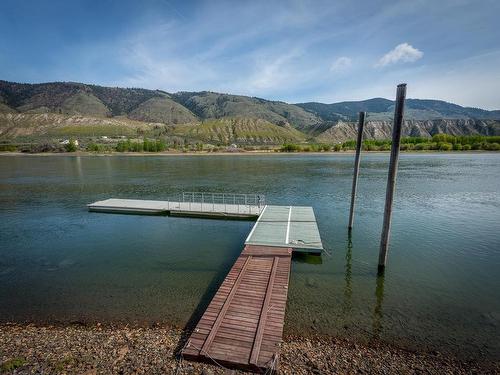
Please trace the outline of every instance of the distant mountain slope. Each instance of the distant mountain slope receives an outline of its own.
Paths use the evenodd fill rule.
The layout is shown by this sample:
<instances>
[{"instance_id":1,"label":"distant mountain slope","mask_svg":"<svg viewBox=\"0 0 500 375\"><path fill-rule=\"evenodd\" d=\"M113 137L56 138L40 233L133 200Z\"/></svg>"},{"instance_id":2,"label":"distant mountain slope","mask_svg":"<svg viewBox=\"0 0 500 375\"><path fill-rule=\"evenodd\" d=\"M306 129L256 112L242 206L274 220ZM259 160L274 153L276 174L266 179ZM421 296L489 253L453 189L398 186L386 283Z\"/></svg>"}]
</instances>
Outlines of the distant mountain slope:
<instances>
[{"instance_id":1,"label":"distant mountain slope","mask_svg":"<svg viewBox=\"0 0 500 375\"><path fill-rule=\"evenodd\" d=\"M388 99L378 98L368 100L356 102L344 102L329 104L315 102L301 103L295 104L298 106L306 110L315 114L325 121L336 121L341 119L348 120L352 119L357 116L360 111L375 112L373 113L384 112L394 103Z\"/></svg>"},{"instance_id":2,"label":"distant mountain slope","mask_svg":"<svg viewBox=\"0 0 500 375\"><path fill-rule=\"evenodd\" d=\"M167 95L163 95L159 97L153 97L138 105L133 111L129 112L128 117L136 120L143 121L158 122L168 124L182 124L186 123L197 122L198 118L190 111L185 107L174 101Z\"/></svg>"},{"instance_id":3,"label":"distant mountain slope","mask_svg":"<svg viewBox=\"0 0 500 375\"><path fill-rule=\"evenodd\" d=\"M277 126L264 120L248 118L222 118L224 119L209 120L204 122L199 125L187 124L174 126L169 133L175 135L205 142L226 144L233 143L272 144L281 144L287 142L300 142L305 140L304 134L290 127L285 127Z\"/></svg>"},{"instance_id":4,"label":"distant mountain slope","mask_svg":"<svg viewBox=\"0 0 500 375\"><path fill-rule=\"evenodd\" d=\"M112 116L127 115L142 104L153 98L165 97L163 93L157 91L141 89L110 88L76 83L19 84L4 81L0 81L0 97L5 105L22 113L55 113L73 115L103 116L107 117ZM162 117L161 108L159 114L153 113L151 117ZM173 106L166 106L164 112L170 112ZM141 116L136 113L133 117ZM147 119L142 119L146 121L155 121Z\"/></svg>"},{"instance_id":5,"label":"distant mountain slope","mask_svg":"<svg viewBox=\"0 0 500 375\"><path fill-rule=\"evenodd\" d=\"M180 92L172 95L172 98L189 109L201 119L232 117L245 117L262 119L281 126L289 124L298 129L306 129L322 122L322 120L313 114L297 106L282 102L270 101L258 98L236 95L223 94L211 92Z\"/></svg>"},{"instance_id":6,"label":"distant mountain slope","mask_svg":"<svg viewBox=\"0 0 500 375\"><path fill-rule=\"evenodd\" d=\"M0 102L0 113L16 113L16 111L12 108L7 105L7 104Z\"/></svg>"},{"instance_id":7,"label":"distant mountain slope","mask_svg":"<svg viewBox=\"0 0 500 375\"><path fill-rule=\"evenodd\" d=\"M464 119L440 119L438 120L405 120L402 131L404 137L431 137L436 134L444 133L457 136L464 135L500 135L500 121L490 120ZM336 141L343 141L357 138L357 122L339 121L333 126L321 133L315 138L319 141L328 143ZM368 120L364 129L364 135L365 139L390 139L392 134L392 122L386 121Z\"/></svg>"},{"instance_id":8,"label":"distant mountain slope","mask_svg":"<svg viewBox=\"0 0 500 375\"><path fill-rule=\"evenodd\" d=\"M356 120L359 112L364 111L368 112L368 119L385 121L389 121L393 119L394 111L394 102L390 100L382 98L368 99L370 100L342 102L330 104L316 103L318 102L298 103L296 105L315 114L325 121L346 120ZM500 110L494 111L489 111L477 108L465 107L443 101L437 100L407 99L405 105L405 118L414 120L455 119L465 119L469 118L486 120L487 119L500 120Z\"/></svg>"},{"instance_id":9,"label":"distant mountain slope","mask_svg":"<svg viewBox=\"0 0 500 375\"><path fill-rule=\"evenodd\" d=\"M142 128L135 125L142 123L164 128L164 135L174 128L177 135L208 140L224 139L229 142L268 142L297 141L308 139L332 142L354 136L349 128L354 126L359 111L366 111L373 130L368 133L368 137L379 138L388 137L394 109L394 102L383 98L327 104L314 102L293 104L252 97L211 92L180 92L172 94L163 91L137 88L116 88L70 82L59 82L36 84L21 84L0 80L0 124L2 137L10 137L16 134L40 134L36 126L43 128L43 134L49 134L50 120L53 127L79 127L81 122L85 123L82 135L91 129L86 122L92 122L100 129L99 133L105 135L107 126L114 126L113 134L118 134L121 128L127 136ZM426 136L444 132L457 135L480 134L499 134L500 112L466 107L437 100L407 99L404 118L409 122L408 134ZM26 127L23 131L15 127Z\"/></svg>"},{"instance_id":10,"label":"distant mountain slope","mask_svg":"<svg viewBox=\"0 0 500 375\"><path fill-rule=\"evenodd\" d=\"M282 144L286 142L301 142L305 140L305 135L299 131L289 126L278 126L261 119L239 118L228 118L209 120L199 123L172 125L165 125L160 123L136 121L120 116L109 118L45 113L41 114L27 113L0 113L0 139L17 139L21 140L34 139L46 139L64 137L74 137L79 138L108 136L109 137L123 136L132 138L146 136L155 137L159 134L184 138L194 141L209 142L215 144L228 144L232 143L249 144Z\"/></svg>"},{"instance_id":11,"label":"distant mountain slope","mask_svg":"<svg viewBox=\"0 0 500 375\"><path fill-rule=\"evenodd\" d=\"M77 92L65 100L64 101L59 108L61 113L72 115L79 114L99 116L110 116L110 110L95 96L91 93L87 92Z\"/></svg>"},{"instance_id":12,"label":"distant mountain slope","mask_svg":"<svg viewBox=\"0 0 500 375\"><path fill-rule=\"evenodd\" d=\"M9 139L23 138L38 139L54 137L83 137L106 136L125 136L129 137L140 136L154 131L163 125L161 124L136 121L121 117L96 117L77 115L69 115L50 113L0 113L0 138Z\"/></svg>"}]
</instances>

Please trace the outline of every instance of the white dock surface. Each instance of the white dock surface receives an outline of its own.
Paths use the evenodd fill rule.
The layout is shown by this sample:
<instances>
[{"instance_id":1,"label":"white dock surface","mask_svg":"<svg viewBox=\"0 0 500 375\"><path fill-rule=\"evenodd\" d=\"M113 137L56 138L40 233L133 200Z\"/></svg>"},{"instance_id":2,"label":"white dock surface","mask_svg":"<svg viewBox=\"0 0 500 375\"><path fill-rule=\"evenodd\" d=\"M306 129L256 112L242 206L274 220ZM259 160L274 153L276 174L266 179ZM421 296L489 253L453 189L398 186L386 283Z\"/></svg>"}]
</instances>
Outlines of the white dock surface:
<instances>
[{"instance_id":1,"label":"white dock surface","mask_svg":"<svg viewBox=\"0 0 500 375\"><path fill-rule=\"evenodd\" d=\"M100 212L112 212L158 214L166 213L175 214L202 214L208 216L212 214L215 216L223 216L228 215L238 217L258 217L263 208L255 205L233 204L210 203L165 201L147 200L125 199L106 199L108 200L99 201L88 205L89 210Z\"/></svg>"},{"instance_id":2,"label":"white dock surface","mask_svg":"<svg viewBox=\"0 0 500 375\"><path fill-rule=\"evenodd\" d=\"M264 208L255 225L246 240L245 245L256 245L282 247L288 247L297 250L301 250L313 252L321 252L323 247L315 217L312 207L288 206L275 206L269 205Z\"/></svg>"},{"instance_id":3,"label":"white dock surface","mask_svg":"<svg viewBox=\"0 0 500 375\"><path fill-rule=\"evenodd\" d=\"M254 245L290 248L295 250L316 253L322 253L323 247L315 217L312 207L266 205L262 208L256 205L184 202L125 199L108 199L103 201L99 201L88 205L89 210L99 212L143 214L168 214L174 216L185 216L216 217L257 219L257 220L246 240L245 245Z\"/></svg>"}]
</instances>

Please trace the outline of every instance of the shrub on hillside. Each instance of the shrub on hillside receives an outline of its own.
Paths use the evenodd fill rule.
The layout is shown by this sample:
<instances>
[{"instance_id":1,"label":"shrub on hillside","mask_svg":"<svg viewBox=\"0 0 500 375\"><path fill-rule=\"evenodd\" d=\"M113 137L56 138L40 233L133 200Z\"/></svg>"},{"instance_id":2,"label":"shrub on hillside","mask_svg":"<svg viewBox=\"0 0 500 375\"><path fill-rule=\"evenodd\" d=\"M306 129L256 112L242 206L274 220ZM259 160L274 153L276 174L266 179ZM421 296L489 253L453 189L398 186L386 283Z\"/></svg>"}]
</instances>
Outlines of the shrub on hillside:
<instances>
[{"instance_id":1,"label":"shrub on hillside","mask_svg":"<svg viewBox=\"0 0 500 375\"><path fill-rule=\"evenodd\" d=\"M296 152L301 151L301 147L299 145L295 144L287 143L288 144L284 144L281 148L280 151L285 152Z\"/></svg>"},{"instance_id":2,"label":"shrub on hillside","mask_svg":"<svg viewBox=\"0 0 500 375\"><path fill-rule=\"evenodd\" d=\"M18 150L16 145L6 144L4 145L0 145L0 152L14 152Z\"/></svg>"},{"instance_id":3,"label":"shrub on hillside","mask_svg":"<svg viewBox=\"0 0 500 375\"><path fill-rule=\"evenodd\" d=\"M78 148L78 147L75 141L74 140L70 140L67 144L64 145L66 152L76 152Z\"/></svg>"},{"instance_id":4,"label":"shrub on hillside","mask_svg":"<svg viewBox=\"0 0 500 375\"><path fill-rule=\"evenodd\" d=\"M495 142L493 143L486 143L486 145L485 149L491 151L499 151L500 149L500 144Z\"/></svg>"},{"instance_id":5,"label":"shrub on hillside","mask_svg":"<svg viewBox=\"0 0 500 375\"><path fill-rule=\"evenodd\" d=\"M453 146L451 143L445 142L439 142L438 145L438 149L441 151L448 151L452 150Z\"/></svg>"},{"instance_id":6,"label":"shrub on hillside","mask_svg":"<svg viewBox=\"0 0 500 375\"><path fill-rule=\"evenodd\" d=\"M420 143L415 145L414 150L421 151L425 150L429 150L429 144L427 143Z\"/></svg>"}]
</instances>

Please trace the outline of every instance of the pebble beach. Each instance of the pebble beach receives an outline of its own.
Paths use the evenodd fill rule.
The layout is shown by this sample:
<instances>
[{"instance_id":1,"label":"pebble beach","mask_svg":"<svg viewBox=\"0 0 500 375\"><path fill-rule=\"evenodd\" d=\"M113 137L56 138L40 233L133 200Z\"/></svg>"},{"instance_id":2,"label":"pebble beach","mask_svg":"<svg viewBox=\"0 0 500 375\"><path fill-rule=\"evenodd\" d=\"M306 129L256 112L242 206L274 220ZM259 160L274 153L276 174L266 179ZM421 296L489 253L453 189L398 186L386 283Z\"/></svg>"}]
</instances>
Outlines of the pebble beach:
<instances>
[{"instance_id":1,"label":"pebble beach","mask_svg":"<svg viewBox=\"0 0 500 375\"><path fill-rule=\"evenodd\" d=\"M181 329L164 326L141 327L117 326L103 326L97 323L92 325L72 324L58 326L23 324L0 324L0 373L25 374L187 374L239 374L244 372L225 368L215 363L208 364L185 361L179 354L188 334ZM381 343L360 344L343 339L316 337L303 337L285 336L279 360L279 374L409 374L496 374L500 373L500 361L466 361L436 352L415 352Z\"/></svg>"}]
</instances>

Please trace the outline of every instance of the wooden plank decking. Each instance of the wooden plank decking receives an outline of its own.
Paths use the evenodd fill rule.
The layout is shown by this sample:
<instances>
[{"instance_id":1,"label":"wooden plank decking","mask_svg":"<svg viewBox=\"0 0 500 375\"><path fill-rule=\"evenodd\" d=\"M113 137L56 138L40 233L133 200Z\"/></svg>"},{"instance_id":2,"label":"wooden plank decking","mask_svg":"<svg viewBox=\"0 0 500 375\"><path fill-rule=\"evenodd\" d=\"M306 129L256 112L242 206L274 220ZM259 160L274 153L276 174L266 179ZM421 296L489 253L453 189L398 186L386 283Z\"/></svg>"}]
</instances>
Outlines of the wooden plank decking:
<instances>
[{"instance_id":1,"label":"wooden plank decking","mask_svg":"<svg viewBox=\"0 0 500 375\"><path fill-rule=\"evenodd\" d=\"M282 338L291 262L292 248L247 245L233 266L188 340L182 352L183 357L193 360L215 361L221 364L256 371L260 371L276 367Z\"/></svg>"},{"instance_id":2,"label":"wooden plank decking","mask_svg":"<svg viewBox=\"0 0 500 375\"><path fill-rule=\"evenodd\" d=\"M206 203L112 199L88 204L89 211L127 213L154 214L165 214L181 216L217 217L230 218L258 218L246 240L244 249L238 258L195 328L182 351L182 355L187 359L207 361L229 366L258 371L276 368L278 359L285 315L292 251L322 254L323 247L312 207L235 204Z\"/></svg>"}]
</instances>

